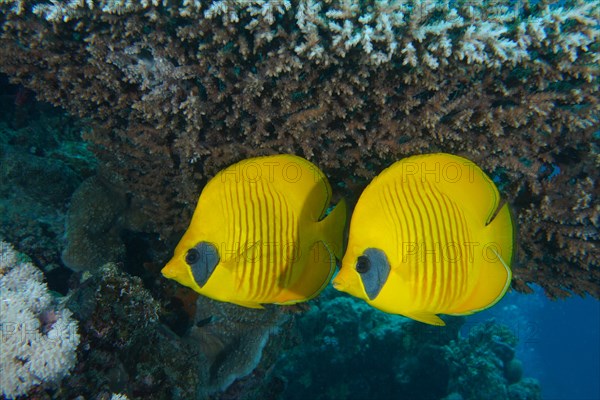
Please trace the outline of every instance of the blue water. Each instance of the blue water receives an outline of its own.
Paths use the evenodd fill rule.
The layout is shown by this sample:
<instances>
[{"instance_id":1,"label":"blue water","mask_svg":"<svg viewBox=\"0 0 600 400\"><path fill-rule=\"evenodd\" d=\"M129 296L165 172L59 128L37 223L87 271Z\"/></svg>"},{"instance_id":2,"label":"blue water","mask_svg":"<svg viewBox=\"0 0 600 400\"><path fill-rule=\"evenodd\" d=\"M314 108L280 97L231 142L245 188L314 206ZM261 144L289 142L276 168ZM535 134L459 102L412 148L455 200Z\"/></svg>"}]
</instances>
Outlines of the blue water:
<instances>
[{"instance_id":1,"label":"blue water","mask_svg":"<svg viewBox=\"0 0 600 400\"><path fill-rule=\"evenodd\" d=\"M564 300L554 301L548 300L541 289L537 288L533 295L526 295L510 292L495 307L470 317L464 329L468 330L473 324L493 318L511 328L520 340L516 357L522 360L524 367L524 375L538 379L541 384L543 399L550 400L600 400L600 301L590 298L575 297Z\"/></svg>"}]
</instances>

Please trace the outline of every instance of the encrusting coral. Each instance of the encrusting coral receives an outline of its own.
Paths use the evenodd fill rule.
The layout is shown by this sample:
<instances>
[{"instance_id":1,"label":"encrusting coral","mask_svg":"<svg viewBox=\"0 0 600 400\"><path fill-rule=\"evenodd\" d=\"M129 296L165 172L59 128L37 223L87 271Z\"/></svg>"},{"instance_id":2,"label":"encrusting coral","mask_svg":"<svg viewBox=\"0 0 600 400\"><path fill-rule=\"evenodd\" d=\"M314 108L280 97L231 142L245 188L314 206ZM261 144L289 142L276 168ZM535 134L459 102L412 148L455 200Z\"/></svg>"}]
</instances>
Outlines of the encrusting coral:
<instances>
[{"instance_id":1,"label":"encrusting coral","mask_svg":"<svg viewBox=\"0 0 600 400\"><path fill-rule=\"evenodd\" d=\"M182 231L188 221L202 184L218 170L245 157L282 152L300 154L316 163L345 196L357 196L359 188L391 162L412 154L439 151L457 153L475 161L496 180L515 212L520 234L520 263L515 266L513 287L526 292L530 282L540 283L551 297L588 293L600 298L599 210L598 201L598 32L600 7L597 1L514 1L296 0L140 1L92 0L80 1L0 0L0 69L37 93L38 97L89 120L93 129L86 134L110 179L126 185L162 235Z\"/></svg>"}]
</instances>

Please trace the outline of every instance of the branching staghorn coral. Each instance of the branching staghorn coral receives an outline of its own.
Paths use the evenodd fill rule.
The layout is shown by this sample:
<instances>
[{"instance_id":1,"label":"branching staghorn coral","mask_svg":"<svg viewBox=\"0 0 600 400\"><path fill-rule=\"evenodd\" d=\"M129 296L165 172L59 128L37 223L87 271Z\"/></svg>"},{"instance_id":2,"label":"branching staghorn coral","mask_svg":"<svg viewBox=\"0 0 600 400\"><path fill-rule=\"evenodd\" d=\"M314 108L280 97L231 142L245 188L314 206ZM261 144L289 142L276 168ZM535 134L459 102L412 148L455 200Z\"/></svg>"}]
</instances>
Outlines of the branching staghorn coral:
<instances>
[{"instance_id":1,"label":"branching staghorn coral","mask_svg":"<svg viewBox=\"0 0 600 400\"><path fill-rule=\"evenodd\" d=\"M87 136L111 179L129 188L163 235L184 229L203 183L223 167L244 157L288 151L310 158L323 169L342 194L355 198L366 181L395 160L413 154L436 151L458 153L475 161L496 180L515 211L519 234L519 260L515 267L513 287L525 291L529 282L541 284L552 298L571 292L600 296L598 181L598 31L600 7L598 3L577 0L524 2L500 1L478 2L315 0L281 1L250 0L114 1L3 0L0 4L0 69L47 100L91 121L93 129Z\"/></svg>"}]
</instances>

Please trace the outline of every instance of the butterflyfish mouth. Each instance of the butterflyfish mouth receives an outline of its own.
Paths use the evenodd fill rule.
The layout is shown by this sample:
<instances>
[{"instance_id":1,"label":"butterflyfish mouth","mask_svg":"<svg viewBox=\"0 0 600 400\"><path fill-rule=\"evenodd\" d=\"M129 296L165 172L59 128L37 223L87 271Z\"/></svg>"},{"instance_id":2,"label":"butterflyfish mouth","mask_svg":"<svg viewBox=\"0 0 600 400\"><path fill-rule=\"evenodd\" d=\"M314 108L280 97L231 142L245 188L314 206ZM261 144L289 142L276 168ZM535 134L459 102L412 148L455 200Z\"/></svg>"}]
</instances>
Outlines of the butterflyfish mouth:
<instances>
[{"instance_id":1,"label":"butterflyfish mouth","mask_svg":"<svg viewBox=\"0 0 600 400\"><path fill-rule=\"evenodd\" d=\"M177 274L177 268L175 264L171 262L169 262L161 271L162 275L166 278L170 279L175 277Z\"/></svg>"},{"instance_id":2,"label":"butterflyfish mouth","mask_svg":"<svg viewBox=\"0 0 600 400\"><path fill-rule=\"evenodd\" d=\"M347 286L345 281L341 279L337 278L335 278L332 283L333 283L333 287L337 290L343 291L346 287Z\"/></svg>"}]
</instances>

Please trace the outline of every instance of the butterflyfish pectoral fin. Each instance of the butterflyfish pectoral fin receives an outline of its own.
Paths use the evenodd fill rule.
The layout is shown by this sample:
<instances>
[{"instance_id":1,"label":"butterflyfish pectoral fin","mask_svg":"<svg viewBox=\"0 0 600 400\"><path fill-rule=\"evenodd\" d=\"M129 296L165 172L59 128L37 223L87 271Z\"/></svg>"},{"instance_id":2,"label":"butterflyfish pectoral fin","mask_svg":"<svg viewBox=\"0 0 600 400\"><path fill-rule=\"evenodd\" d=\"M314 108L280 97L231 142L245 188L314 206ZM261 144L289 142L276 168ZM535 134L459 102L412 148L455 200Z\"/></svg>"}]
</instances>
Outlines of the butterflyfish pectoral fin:
<instances>
[{"instance_id":1,"label":"butterflyfish pectoral fin","mask_svg":"<svg viewBox=\"0 0 600 400\"><path fill-rule=\"evenodd\" d=\"M401 314L414 320L428 324L438 326L444 326L446 325L444 321L436 315L432 313L424 312L412 312L408 314Z\"/></svg>"}]
</instances>

